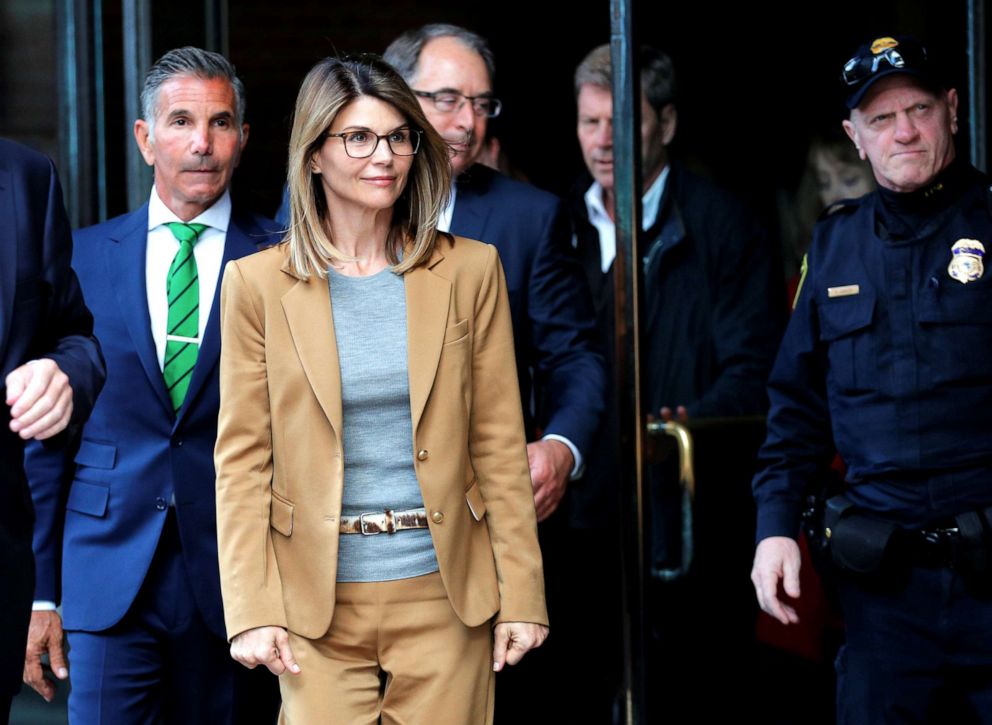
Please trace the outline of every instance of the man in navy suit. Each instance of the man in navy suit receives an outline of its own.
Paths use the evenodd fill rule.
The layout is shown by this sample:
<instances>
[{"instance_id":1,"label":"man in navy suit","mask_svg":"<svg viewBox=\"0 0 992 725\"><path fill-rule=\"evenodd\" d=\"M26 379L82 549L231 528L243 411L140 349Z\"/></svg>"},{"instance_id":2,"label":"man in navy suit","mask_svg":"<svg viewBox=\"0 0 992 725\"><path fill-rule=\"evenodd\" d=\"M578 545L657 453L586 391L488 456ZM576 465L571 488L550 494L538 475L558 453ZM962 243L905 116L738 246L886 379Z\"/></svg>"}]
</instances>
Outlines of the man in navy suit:
<instances>
[{"instance_id":1,"label":"man in navy suit","mask_svg":"<svg viewBox=\"0 0 992 725\"><path fill-rule=\"evenodd\" d=\"M55 688L40 675L39 654L48 650L58 678L69 676L61 648L63 623L52 606L61 599L71 653L70 721L74 723L237 723L275 718L275 681L259 680L229 659L222 610L216 549L214 448L219 401L217 367L220 346L217 297L223 264L276 241L260 218L232 213L228 185L248 138L243 87L230 63L219 54L186 47L167 53L149 69L142 94L142 116L134 125L135 139L156 180L147 205L131 213L76 233L74 263L94 313L97 333L106 342L107 386L84 431L73 461L33 448L26 467L42 527L34 540L39 572L24 679L49 700Z\"/></svg>"},{"instance_id":2,"label":"man in navy suit","mask_svg":"<svg viewBox=\"0 0 992 725\"><path fill-rule=\"evenodd\" d=\"M0 432L0 722L7 722L12 697L20 687L23 649L29 620L34 577L31 538L33 514L23 463L24 443L31 439L47 441L46 445L58 445L67 426L77 426L86 420L103 383L105 371L98 344L92 336L93 322L70 264L72 244L59 182L52 162L44 156L12 142L0 138L0 215L4 228L0 233L0 376L5 380Z\"/></svg>"},{"instance_id":3,"label":"man in navy suit","mask_svg":"<svg viewBox=\"0 0 992 725\"><path fill-rule=\"evenodd\" d=\"M557 197L510 179L476 162L485 144L488 119L498 115L501 105L493 93L494 60L485 39L453 24L430 24L403 34L388 47L384 57L402 74L418 97L426 116L451 147L455 183L451 200L439 228L496 245L507 277L522 401L531 435L528 452L545 567L549 613L552 623L566 611L583 605L569 597L562 580L574 535L574 517L578 502L591 494L584 481L578 479L597 432L607 386L603 358L596 340L591 296L571 244L570 221ZM552 637L548 646L530 656L516 672L501 674L498 716L508 722L522 720L540 696L548 678L561 668L560 648Z\"/></svg>"}]
</instances>

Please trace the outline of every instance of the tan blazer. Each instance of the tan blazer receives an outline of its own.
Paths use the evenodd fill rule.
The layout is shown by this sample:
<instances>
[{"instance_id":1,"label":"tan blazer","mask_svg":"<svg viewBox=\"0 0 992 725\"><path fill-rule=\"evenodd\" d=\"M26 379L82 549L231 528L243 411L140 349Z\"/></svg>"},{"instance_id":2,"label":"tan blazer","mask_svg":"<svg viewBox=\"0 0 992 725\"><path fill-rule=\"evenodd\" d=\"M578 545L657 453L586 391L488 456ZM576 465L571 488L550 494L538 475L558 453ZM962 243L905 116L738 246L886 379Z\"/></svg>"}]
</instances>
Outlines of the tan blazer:
<instances>
[{"instance_id":1,"label":"tan blazer","mask_svg":"<svg viewBox=\"0 0 992 725\"><path fill-rule=\"evenodd\" d=\"M285 244L227 264L221 294L220 414L216 450L219 559L228 637L255 627L277 624L309 639L325 635L333 618L343 478L340 376L328 285L324 279L301 280L292 273ZM490 619L547 623L541 562L516 373L506 282L495 248L469 239L441 237L429 263L406 273L409 382L416 468L441 575L454 610L465 625L476 626Z\"/></svg>"}]
</instances>

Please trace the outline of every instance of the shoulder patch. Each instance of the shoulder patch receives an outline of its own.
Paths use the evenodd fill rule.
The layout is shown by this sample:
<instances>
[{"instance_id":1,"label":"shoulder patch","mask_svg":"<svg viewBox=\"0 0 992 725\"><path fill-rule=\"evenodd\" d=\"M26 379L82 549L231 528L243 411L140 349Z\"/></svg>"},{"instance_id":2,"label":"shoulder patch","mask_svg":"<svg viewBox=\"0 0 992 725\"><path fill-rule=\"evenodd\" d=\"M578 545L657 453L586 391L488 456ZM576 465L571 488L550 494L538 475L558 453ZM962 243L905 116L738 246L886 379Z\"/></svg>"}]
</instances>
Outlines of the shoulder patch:
<instances>
[{"instance_id":1,"label":"shoulder patch","mask_svg":"<svg viewBox=\"0 0 992 725\"><path fill-rule=\"evenodd\" d=\"M800 276L795 296L792 305L792 309L795 310L808 272L808 254L804 254L801 265Z\"/></svg>"}]
</instances>

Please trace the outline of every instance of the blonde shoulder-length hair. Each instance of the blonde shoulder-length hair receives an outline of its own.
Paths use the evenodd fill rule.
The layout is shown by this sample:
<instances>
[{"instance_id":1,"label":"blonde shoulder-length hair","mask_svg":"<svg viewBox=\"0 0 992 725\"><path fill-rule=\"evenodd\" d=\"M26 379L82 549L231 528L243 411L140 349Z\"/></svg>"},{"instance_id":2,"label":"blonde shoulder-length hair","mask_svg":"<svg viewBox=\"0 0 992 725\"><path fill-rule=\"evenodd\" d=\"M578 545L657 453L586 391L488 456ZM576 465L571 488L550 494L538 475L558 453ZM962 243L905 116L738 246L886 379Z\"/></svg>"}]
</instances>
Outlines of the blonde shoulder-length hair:
<instances>
[{"instance_id":1,"label":"blonde shoulder-length hair","mask_svg":"<svg viewBox=\"0 0 992 725\"><path fill-rule=\"evenodd\" d=\"M396 202L386 252L395 273L400 274L427 262L433 253L438 234L437 223L450 195L451 169L447 145L426 119L414 94L399 74L377 55L363 54L356 56L326 58L315 65L304 79L297 98L290 141L287 179L289 192L290 222L285 239L288 243L293 271L304 280L313 275L325 278L327 269L334 261L352 261L351 257L338 250L329 237L325 221L328 211L320 176L311 172L311 158L319 151L337 114L352 101L363 96L374 97L391 105L403 116L412 129L422 133L420 148L414 157L406 188Z\"/></svg>"}]
</instances>

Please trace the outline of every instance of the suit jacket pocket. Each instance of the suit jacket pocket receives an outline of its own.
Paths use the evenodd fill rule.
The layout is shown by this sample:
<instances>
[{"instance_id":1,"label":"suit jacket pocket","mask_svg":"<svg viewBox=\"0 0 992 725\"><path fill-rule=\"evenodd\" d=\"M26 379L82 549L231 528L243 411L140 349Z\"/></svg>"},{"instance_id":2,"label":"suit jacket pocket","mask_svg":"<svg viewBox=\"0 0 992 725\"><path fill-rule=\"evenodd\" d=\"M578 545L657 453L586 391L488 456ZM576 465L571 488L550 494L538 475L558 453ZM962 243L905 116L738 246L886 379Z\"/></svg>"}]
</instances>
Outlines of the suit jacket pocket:
<instances>
[{"instance_id":1,"label":"suit jacket pocket","mask_svg":"<svg viewBox=\"0 0 992 725\"><path fill-rule=\"evenodd\" d=\"M292 535L294 519L294 505L290 502L277 494L273 490L272 495L270 517L270 526L277 531L287 537Z\"/></svg>"},{"instance_id":2,"label":"suit jacket pocket","mask_svg":"<svg viewBox=\"0 0 992 725\"><path fill-rule=\"evenodd\" d=\"M68 510L96 517L103 517L107 511L109 496L109 486L76 480L71 487L66 506Z\"/></svg>"},{"instance_id":3,"label":"suit jacket pocket","mask_svg":"<svg viewBox=\"0 0 992 725\"><path fill-rule=\"evenodd\" d=\"M100 443L84 439L81 443L74 460L77 465L103 469L112 469L116 466L117 447L113 445L104 443Z\"/></svg>"},{"instance_id":4,"label":"suit jacket pocket","mask_svg":"<svg viewBox=\"0 0 992 725\"><path fill-rule=\"evenodd\" d=\"M461 341L468 337L468 320L467 318L448 327L445 332L444 341L445 345Z\"/></svg>"},{"instance_id":5,"label":"suit jacket pocket","mask_svg":"<svg viewBox=\"0 0 992 725\"><path fill-rule=\"evenodd\" d=\"M485 515L486 511L485 503L481 493L478 487L477 481L473 481L470 487L466 491L465 495L467 504L472 515L476 521L481 521Z\"/></svg>"}]
</instances>

